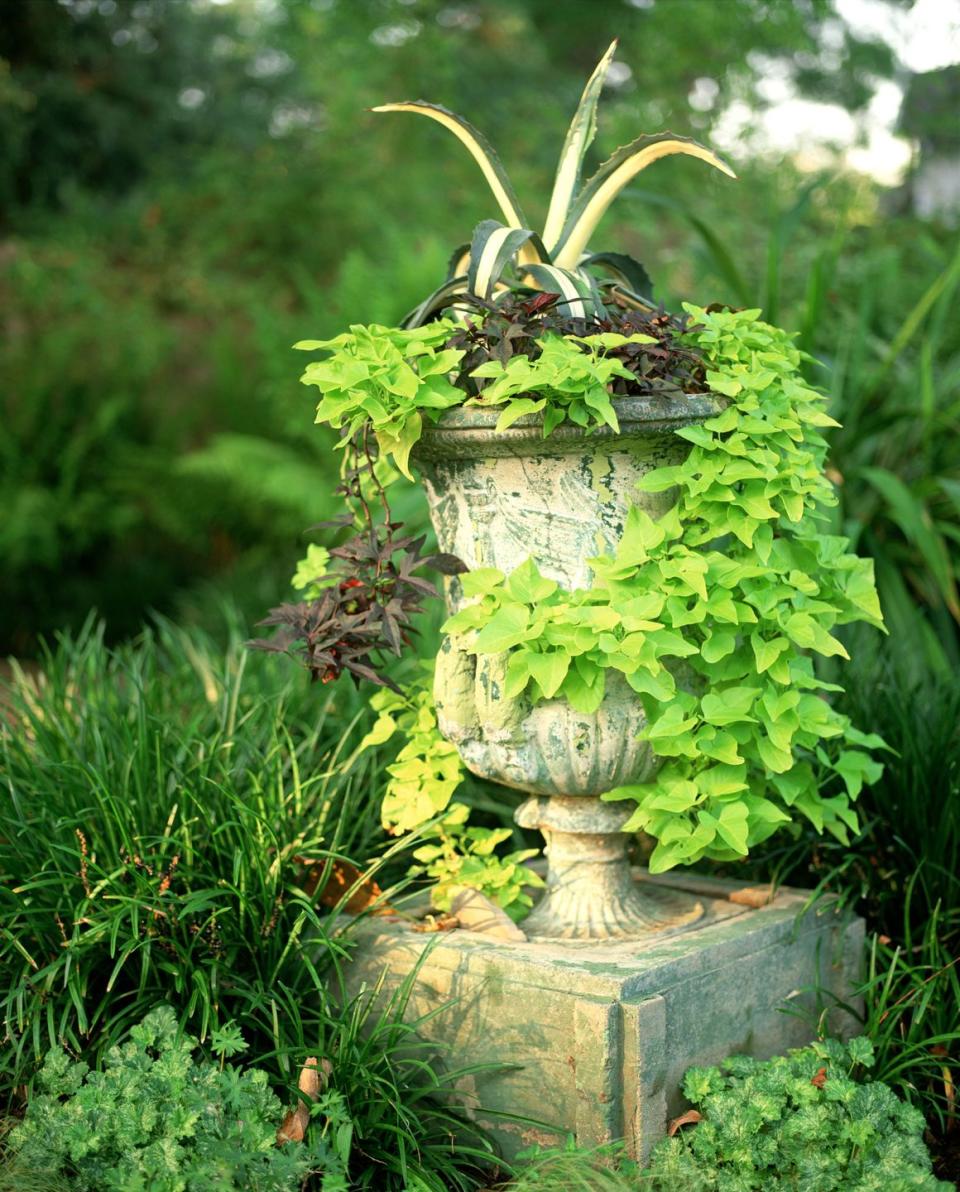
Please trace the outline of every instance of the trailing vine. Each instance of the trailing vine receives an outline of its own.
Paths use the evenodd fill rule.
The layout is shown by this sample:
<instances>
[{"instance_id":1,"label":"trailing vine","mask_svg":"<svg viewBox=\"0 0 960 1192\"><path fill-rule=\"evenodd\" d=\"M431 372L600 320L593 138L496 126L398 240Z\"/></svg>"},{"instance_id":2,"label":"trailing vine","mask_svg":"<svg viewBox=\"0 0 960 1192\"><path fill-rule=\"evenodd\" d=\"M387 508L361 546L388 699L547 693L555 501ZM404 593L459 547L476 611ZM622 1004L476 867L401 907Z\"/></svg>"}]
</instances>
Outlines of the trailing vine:
<instances>
[{"instance_id":1,"label":"trailing vine","mask_svg":"<svg viewBox=\"0 0 960 1192\"><path fill-rule=\"evenodd\" d=\"M759 311L713 311L687 306L696 325L687 338L706 359L709 388L730 400L724 411L704 423L677 431L693 445L683 464L655 469L640 484L647 492L678 491L675 506L657 522L633 506L616 553L590 560L596 583L588 590L568 592L540 574L531 559L507 577L491 568L463 575L464 592L476 598L443 626L469 653L509 653L505 696L536 701L560 697L585 714L600 706L608 669L620 670L643 703L649 722L644 734L661 765L650 782L618 788L604 797L637 802L625 830L644 830L659 840L649 863L654 873L705 857L726 861L745 854L798 814L845 842L858 821L851 802L882 770L869 751L884 745L878 736L861 733L819 694L837 688L817 678L809 652L847 657L832 629L855 619L883 626L870 563L848 552L848 540L825 532L822 525L835 498L824 472L826 445L820 430L835 424L824 411L825 398L802 380L801 356L786 333L759 321Z\"/></svg>"},{"instance_id":2,"label":"trailing vine","mask_svg":"<svg viewBox=\"0 0 960 1192\"><path fill-rule=\"evenodd\" d=\"M479 889L515 918L521 917L533 903L527 890L543 881L522 863L536 854L537 850L519 850L501 857L494 850L513 835L510 828L489 829L468 825L469 806L450 800L467 774L456 747L442 737L438 729L432 691L433 667L423 663L420 675L402 692L381 689L370 698L371 707L378 713L377 720L358 746L357 755L371 747L383 745L398 734L405 740L393 763L386 767L388 778L381 808L382 826L395 836L421 828L425 840L412 854L419 865L412 872L432 879L431 901L439 910L449 910L454 894L463 887Z\"/></svg>"}]
</instances>

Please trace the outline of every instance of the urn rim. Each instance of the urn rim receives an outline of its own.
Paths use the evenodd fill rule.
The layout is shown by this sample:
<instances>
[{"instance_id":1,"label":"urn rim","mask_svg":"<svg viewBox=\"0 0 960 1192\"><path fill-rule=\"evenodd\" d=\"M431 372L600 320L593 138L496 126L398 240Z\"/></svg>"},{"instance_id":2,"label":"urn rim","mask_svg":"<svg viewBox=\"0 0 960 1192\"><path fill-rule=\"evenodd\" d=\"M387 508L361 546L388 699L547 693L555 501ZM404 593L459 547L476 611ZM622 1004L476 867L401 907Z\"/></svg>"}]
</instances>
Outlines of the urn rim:
<instances>
[{"instance_id":1,"label":"urn rim","mask_svg":"<svg viewBox=\"0 0 960 1192\"><path fill-rule=\"evenodd\" d=\"M526 414L502 432L495 429L504 407L457 406L445 411L435 423L425 425L412 454L422 459L493 455L559 455L582 449L585 445L597 443L597 448L628 447L630 443L669 434L686 426L702 422L722 411L727 403L710 392L692 394L680 393L617 397L610 399L620 426L619 433L607 425L585 428L565 421L545 439L542 433L543 419L540 413Z\"/></svg>"}]
</instances>

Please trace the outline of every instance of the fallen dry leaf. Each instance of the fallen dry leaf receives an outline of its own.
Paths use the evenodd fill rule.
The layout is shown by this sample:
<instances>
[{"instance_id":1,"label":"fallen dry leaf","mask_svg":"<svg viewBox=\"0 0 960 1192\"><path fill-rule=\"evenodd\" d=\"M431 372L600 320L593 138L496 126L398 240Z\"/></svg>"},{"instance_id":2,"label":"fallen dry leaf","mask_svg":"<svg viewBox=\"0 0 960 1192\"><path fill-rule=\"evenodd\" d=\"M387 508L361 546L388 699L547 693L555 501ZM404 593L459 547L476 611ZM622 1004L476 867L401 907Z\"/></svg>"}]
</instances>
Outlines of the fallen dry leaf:
<instances>
[{"instance_id":1,"label":"fallen dry leaf","mask_svg":"<svg viewBox=\"0 0 960 1192\"><path fill-rule=\"evenodd\" d=\"M825 1067L821 1067L811 1079L811 1084L812 1084L819 1089L823 1088L827 1080L827 1071Z\"/></svg>"},{"instance_id":2,"label":"fallen dry leaf","mask_svg":"<svg viewBox=\"0 0 960 1192\"><path fill-rule=\"evenodd\" d=\"M944 1088L944 1098L947 1104L948 1129L952 1129L956 1123L957 1119L955 1114L956 1100L956 1089L952 1070L945 1062L941 1067L941 1072ZM943 1044L936 1044L931 1047L931 1053L941 1059L945 1059L950 1055L948 1050Z\"/></svg>"},{"instance_id":3,"label":"fallen dry leaf","mask_svg":"<svg viewBox=\"0 0 960 1192\"><path fill-rule=\"evenodd\" d=\"M332 862L316 861L297 855L294 860L308 868L301 886L309 897L313 897L326 872L326 879L322 890L318 897L320 905L330 908L336 907L347 890L353 890L341 908L346 914L358 914L373 906L373 914L395 914L394 909L386 903L382 903L383 893L378 884L371 878L365 878L357 867L349 862L337 859Z\"/></svg>"},{"instance_id":4,"label":"fallen dry leaf","mask_svg":"<svg viewBox=\"0 0 960 1192\"><path fill-rule=\"evenodd\" d=\"M456 915L448 914L442 914L438 916L427 914L422 921L413 925L412 930L421 933L431 933L452 930L460 927L460 921Z\"/></svg>"},{"instance_id":5,"label":"fallen dry leaf","mask_svg":"<svg viewBox=\"0 0 960 1192\"><path fill-rule=\"evenodd\" d=\"M451 910L464 930L483 934L491 937L514 942L524 942L527 938L525 933L518 927L504 910L480 891L472 888L464 888L452 899Z\"/></svg>"},{"instance_id":6,"label":"fallen dry leaf","mask_svg":"<svg viewBox=\"0 0 960 1192\"><path fill-rule=\"evenodd\" d=\"M695 1109L691 1109L671 1121L668 1128L668 1136L673 1137L679 1128L685 1125L698 1123L703 1120L703 1115Z\"/></svg>"},{"instance_id":7,"label":"fallen dry leaf","mask_svg":"<svg viewBox=\"0 0 960 1192\"><path fill-rule=\"evenodd\" d=\"M736 904L743 905L756 909L769 905L775 897L772 886L768 884L760 886L748 887L732 891L728 895L728 900Z\"/></svg>"},{"instance_id":8,"label":"fallen dry leaf","mask_svg":"<svg viewBox=\"0 0 960 1192\"><path fill-rule=\"evenodd\" d=\"M325 1059L318 1064L316 1057L307 1057L301 1070L298 1085L300 1091L307 1100L299 1099L295 1109L287 1113L282 1124L277 1133L277 1142L281 1145L288 1142L299 1142L303 1140L310 1117L309 1102L315 1101L326 1084L332 1070L330 1062Z\"/></svg>"}]
</instances>

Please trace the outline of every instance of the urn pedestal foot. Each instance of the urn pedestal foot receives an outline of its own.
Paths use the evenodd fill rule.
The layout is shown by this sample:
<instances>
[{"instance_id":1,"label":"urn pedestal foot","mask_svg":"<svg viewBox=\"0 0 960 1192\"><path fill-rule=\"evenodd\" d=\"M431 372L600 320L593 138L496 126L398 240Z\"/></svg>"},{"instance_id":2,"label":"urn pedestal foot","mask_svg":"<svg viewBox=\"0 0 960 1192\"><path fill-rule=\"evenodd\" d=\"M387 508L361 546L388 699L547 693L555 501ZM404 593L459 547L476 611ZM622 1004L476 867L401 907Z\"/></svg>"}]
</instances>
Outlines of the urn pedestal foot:
<instances>
[{"instance_id":1,"label":"urn pedestal foot","mask_svg":"<svg viewBox=\"0 0 960 1192\"><path fill-rule=\"evenodd\" d=\"M580 796L531 797L516 811L515 820L522 827L541 830L546 840L547 875L546 888L539 902L523 922L523 931L531 938L579 940L634 939L680 930L697 922L705 914L702 901L683 891L636 882L627 855L628 837L621 831L631 812L630 807Z\"/></svg>"}]
</instances>

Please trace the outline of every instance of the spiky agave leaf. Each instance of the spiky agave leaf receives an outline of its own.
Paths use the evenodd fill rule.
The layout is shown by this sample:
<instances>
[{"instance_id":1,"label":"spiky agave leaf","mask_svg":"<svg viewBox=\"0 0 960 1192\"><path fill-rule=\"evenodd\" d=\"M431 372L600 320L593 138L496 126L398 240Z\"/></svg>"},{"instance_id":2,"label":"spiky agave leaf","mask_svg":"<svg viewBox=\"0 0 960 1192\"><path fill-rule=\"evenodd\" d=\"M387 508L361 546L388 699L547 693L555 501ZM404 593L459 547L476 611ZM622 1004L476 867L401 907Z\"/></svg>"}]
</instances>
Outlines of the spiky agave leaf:
<instances>
[{"instance_id":1,"label":"spiky agave leaf","mask_svg":"<svg viewBox=\"0 0 960 1192\"><path fill-rule=\"evenodd\" d=\"M576 267L594 230L613 200L630 180L646 167L663 157L678 154L696 157L733 178L737 177L730 167L709 150L692 139L664 133L653 136L644 136L617 150L584 185L569 215L553 255L556 266L568 269Z\"/></svg>"},{"instance_id":2,"label":"spiky agave leaf","mask_svg":"<svg viewBox=\"0 0 960 1192\"><path fill-rule=\"evenodd\" d=\"M463 118L440 105L419 100L384 104L372 108L372 112L410 112L425 116L439 123L453 133L466 147L480 167L496 199L508 226L518 228L524 228L527 222L505 170L491 145L479 131Z\"/></svg>"},{"instance_id":3,"label":"spiky agave leaf","mask_svg":"<svg viewBox=\"0 0 960 1192\"><path fill-rule=\"evenodd\" d=\"M605 272L600 284L622 283L622 287L638 297L649 297L653 290L653 284L644 266L629 255L613 252L596 252L585 257L579 262L578 271L582 272L602 266Z\"/></svg>"},{"instance_id":4,"label":"spiky agave leaf","mask_svg":"<svg viewBox=\"0 0 960 1192\"><path fill-rule=\"evenodd\" d=\"M446 280L449 281L456 277L466 274L469 264L471 247L470 243L464 243L457 246L450 255L447 266Z\"/></svg>"},{"instance_id":5,"label":"spiky agave leaf","mask_svg":"<svg viewBox=\"0 0 960 1192\"><path fill-rule=\"evenodd\" d=\"M527 228L509 228L494 220L484 220L475 228L470 248L468 279L470 292L485 299L490 297L509 263L526 249L523 259L531 264L549 263L549 257L536 233Z\"/></svg>"},{"instance_id":6,"label":"spiky agave leaf","mask_svg":"<svg viewBox=\"0 0 960 1192\"><path fill-rule=\"evenodd\" d=\"M560 157L543 234L544 243L550 250L560 238L579 182L584 155L595 136L597 124L596 111L604 81L618 44L615 38L587 82L567 134Z\"/></svg>"},{"instance_id":7,"label":"spiky agave leaf","mask_svg":"<svg viewBox=\"0 0 960 1192\"><path fill-rule=\"evenodd\" d=\"M594 280L585 274L560 268L550 264L533 264L524 267L524 279L535 288L560 294L561 298L557 308L564 308L569 315L576 318L589 318L603 313L603 305Z\"/></svg>"},{"instance_id":8,"label":"spiky agave leaf","mask_svg":"<svg viewBox=\"0 0 960 1192\"><path fill-rule=\"evenodd\" d=\"M450 306L457 296L469 293L467 274L461 274L447 280L400 320L400 327L405 328L413 328L421 326L444 309Z\"/></svg>"}]
</instances>

